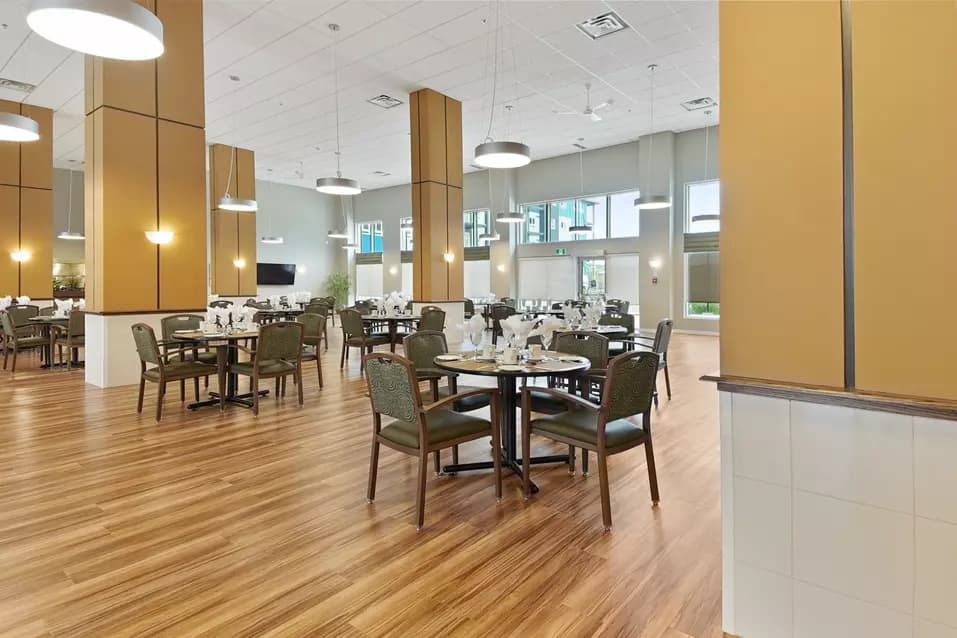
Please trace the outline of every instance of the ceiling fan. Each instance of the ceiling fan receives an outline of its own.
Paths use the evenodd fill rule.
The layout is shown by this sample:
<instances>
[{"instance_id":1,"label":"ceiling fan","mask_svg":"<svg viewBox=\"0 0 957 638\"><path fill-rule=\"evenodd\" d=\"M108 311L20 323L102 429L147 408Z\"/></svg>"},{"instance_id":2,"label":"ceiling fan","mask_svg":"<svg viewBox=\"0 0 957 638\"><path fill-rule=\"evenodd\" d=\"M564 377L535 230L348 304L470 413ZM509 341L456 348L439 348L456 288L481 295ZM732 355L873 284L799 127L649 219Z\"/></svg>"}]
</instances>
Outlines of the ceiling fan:
<instances>
[{"instance_id":1,"label":"ceiling fan","mask_svg":"<svg viewBox=\"0 0 957 638\"><path fill-rule=\"evenodd\" d=\"M576 115L586 117L595 122L602 121L603 118L597 112L613 105L613 100L609 99L593 107L590 102L590 93L591 83L585 83L586 93L586 105L583 111L552 111L558 115Z\"/></svg>"}]
</instances>

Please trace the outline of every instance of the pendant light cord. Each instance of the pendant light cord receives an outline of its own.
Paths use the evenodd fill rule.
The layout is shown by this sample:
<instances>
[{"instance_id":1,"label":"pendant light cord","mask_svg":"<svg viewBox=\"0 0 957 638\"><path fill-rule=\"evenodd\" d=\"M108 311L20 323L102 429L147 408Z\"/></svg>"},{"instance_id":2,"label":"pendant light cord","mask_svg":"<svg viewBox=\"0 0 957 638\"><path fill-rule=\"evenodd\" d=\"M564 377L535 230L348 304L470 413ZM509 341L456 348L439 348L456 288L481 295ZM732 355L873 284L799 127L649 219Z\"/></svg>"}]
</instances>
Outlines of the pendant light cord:
<instances>
[{"instance_id":1,"label":"pendant light cord","mask_svg":"<svg viewBox=\"0 0 957 638\"><path fill-rule=\"evenodd\" d=\"M649 144L648 167L649 178L648 183L649 191L653 192L651 183L653 175L653 153L654 131L654 107L655 85L655 74L657 66L655 63L649 66L651 74L650 99L650 123Z\"/></svg>"},{"instance_id":2,"label":"pendant light cord","mask_svg":"<svg viewBox=\"0 0 957 638\"><path fill-rule=\"evenodd\" d=\"M704 170L704 179L707 180L709 179L709 174L708 170L709 164L709 150L710 128L707 122L705 126L706 134L705 147ZM705 116L710 116L711 112L710 110L705 112Z\"/></svg>"},{"instance_id":3,"label":"pendant light cord","mask_svg":"<svg viewBox=\"0 0 957 638\"><path fill-rule=\"evenodd\" d=\"M485 141L492 141L491 134L497 95L497 81L500 28L499 30L500 14L500 4L497 0L494 4L496 16L496 26L494 36L492 75L492 98L489 116L489 122ZM492 30L491 10L490 8L489 29Z\"/></svg>"},{"instance_id":4,"label":"pendant light cord","mask_svg":"<svg viewBox=\"0 0 957 638\"><path fill-rule=\"evenodd\" d=\"M72 234L72 192L73 172L72 169L69 173L69 178L70 180L68 192L69 192L68 213L68 234Z\"/></svg>"},{"instance_id":5,"label":"pendant light cord","mask_svg":"<svg viewBox=\"0 0 957 638\"><path fill-rule=\"evenodd\" d=\"M337 171L337 177L341 177L341 157L340 134L339 94L339 74L337 58L338 28L333 30L334 34L333 52L332 53L334 68L334 77L335 91L334 95L336 116L336 149Z\"/></svg>"}]
</instances>

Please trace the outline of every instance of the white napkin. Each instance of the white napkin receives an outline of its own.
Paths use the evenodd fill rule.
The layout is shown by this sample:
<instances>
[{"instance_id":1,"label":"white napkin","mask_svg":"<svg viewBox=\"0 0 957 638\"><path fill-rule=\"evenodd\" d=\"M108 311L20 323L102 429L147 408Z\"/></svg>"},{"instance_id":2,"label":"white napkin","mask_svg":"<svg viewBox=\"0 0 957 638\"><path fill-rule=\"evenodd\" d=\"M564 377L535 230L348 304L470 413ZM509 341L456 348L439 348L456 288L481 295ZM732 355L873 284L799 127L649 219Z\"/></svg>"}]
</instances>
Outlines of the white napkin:
<instances>
[{"instance_id":1,"label":"white napkin","mask_svg":"<svg viewBox=\"0 0 957 638\"><path fill-rule=\"evenodd\" d=\"M531 321L523 321L520 315L517 314L500 321L503 335L508 343L513 347L517 347L524 346L535 322Z\"/></svg>"},{"instance_id":2,"label":"white napkin","mask_svg":"<svg viewBox=\"0 0 957 638\"><path fill-rule=\"evenodd\" d=\"M208 302L210 302L218 300L221 297L217 294L210 294L208 297Z\"/></svg>"},{"instance_id":3,"label":"white napkin","mask_svg":"<svg viewBox=\"0 0 957 638\"><path fill-rule=\"evenodd\" d=\"M11 296L7 296L3 297L0 297L0 310L5 310L9 306L10 306L13 300Z\"/></svg>"},{"instance_id":4,"label":"white napkin","mask_svg":"<svg viewBox=\"0 0 957 638\"><path fill-rule=\"evenodd\" d=\"M538 327L533 329L528 336L542 336L543 346L547 340L549 347L553 341L555 332L564 329L564 321L551 316L543 319Z\"/></svg>"},{"instance_id":5,"label":"white napkin","mask_svg":"<svg viewBox=\"0 0 957 638\"><path fill-rule=\"evenodd\" d=\"M566 306L564 312L564 316L566 324L570 325L574 323L580 323L582 316L581 311L577 308Z\"/></svg>"},{"instance_id":6,"label":"white napkin","mask_svg":"<svg viewBox=\"0 0 957 638\"><path fill-rule=\"evenodd\" d=\"M280 295L272 295L268 297L268 301L270 305L274 310L280 308Z\"/></svg>"},{"instance_id":7,"label":"white napkin","mask_svg":"<svg viewBox=\"0 0 957 638\"><path fill-rule=\"evenodd\" d=\"M205 322L209 325L215 324L217 316L216 315L216 309L211 307L207 307L205 315Z\"/></svg>"},{"instance_id":8,"label":"white napkin","mask_svg":"<svg viewBox=\"0 0 957 638\"><path fill-rule=\"evenodd\" d=\"M17 297L17 303L20 304L29 304L31 300L32 299L28 296L21 296Z\"/></svg>"},{"instance_id":9,"label":"white napkin","mask_svg":"<svg viewBox=\"0 0 957 638\"><path fill-rule=\"evenodd\" d=\"M466 323L465 330L470 336L471 342L477 347L481 344L484 336L484 332L486 324L484 318L480 315L475 314Z\"/></svg>"},{"instance_id":10,"label":"white napkin","mask_svg":"<svg viewBox=\"0 0 957 638\"><path fill-rule=\"evenodd\" d=\"M77 302L75 307L79 310L85 310L85 298L80 298Z\"/></svg>"}]
</instances>

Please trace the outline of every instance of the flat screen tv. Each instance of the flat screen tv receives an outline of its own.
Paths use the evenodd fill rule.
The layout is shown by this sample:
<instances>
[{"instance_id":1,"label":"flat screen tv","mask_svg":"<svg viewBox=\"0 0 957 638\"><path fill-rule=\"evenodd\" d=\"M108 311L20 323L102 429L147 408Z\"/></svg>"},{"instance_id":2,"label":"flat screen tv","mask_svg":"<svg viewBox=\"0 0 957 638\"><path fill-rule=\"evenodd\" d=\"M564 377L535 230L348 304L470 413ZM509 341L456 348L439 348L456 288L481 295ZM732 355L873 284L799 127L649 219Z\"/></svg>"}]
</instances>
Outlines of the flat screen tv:
<instances>
[{"instance_id":1,"label":"flat screen tv","mask_svg":"<svg viewBox=\"0 0 957 638\"><path fill-rule=\"evenodd\" d=\"M296 272L296 264L257 263L257 285L294 285Z\"/></svg>"}]
</instances>

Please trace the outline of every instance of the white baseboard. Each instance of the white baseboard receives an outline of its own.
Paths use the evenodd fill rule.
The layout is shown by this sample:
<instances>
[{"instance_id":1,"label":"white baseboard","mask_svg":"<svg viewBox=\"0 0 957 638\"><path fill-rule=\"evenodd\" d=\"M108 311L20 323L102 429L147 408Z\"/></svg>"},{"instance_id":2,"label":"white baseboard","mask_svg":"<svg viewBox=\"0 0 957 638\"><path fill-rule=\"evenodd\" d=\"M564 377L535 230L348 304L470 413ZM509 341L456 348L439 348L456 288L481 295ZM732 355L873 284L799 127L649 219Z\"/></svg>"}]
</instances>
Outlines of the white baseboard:
<instances>
[{"instance_id":1,"label":"white baseboard","mask_svg":"<svg viewBox=\"0 0 957 638\"><path fill-rule=\"evenodd\" d=\"M717 331L703 331L699 330L677 329L677 328L673 330L673 333L678 334L684 334L706 336L720 336L720 333Z\"/></svg>"}]
</instances>

